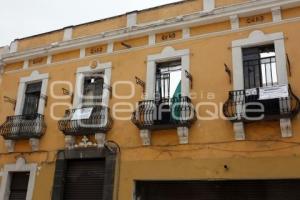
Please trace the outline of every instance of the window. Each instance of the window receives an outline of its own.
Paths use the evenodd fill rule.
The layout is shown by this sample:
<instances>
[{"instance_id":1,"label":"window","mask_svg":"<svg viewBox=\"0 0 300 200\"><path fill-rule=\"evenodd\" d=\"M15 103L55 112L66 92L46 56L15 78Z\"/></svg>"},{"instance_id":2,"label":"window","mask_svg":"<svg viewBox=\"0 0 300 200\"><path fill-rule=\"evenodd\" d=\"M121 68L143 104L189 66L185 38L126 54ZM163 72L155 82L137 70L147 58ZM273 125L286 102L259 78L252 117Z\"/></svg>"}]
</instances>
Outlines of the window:
<instances>
[{"instance_id":1,"label":"window","mask_svg":"<svg viewBox=\"0 0 300 200\"><path fill-rule=\"evenodd\" d=\"M41 94L41 90L42 82L37 82L39 83L32 83L27 85L25 93L25 100L24 102L22 114L25 115L33 115L38 113L39 102Z\"/></svg>"},{"instance_id":2,"label":"window","mask_svg":"<svg viewBox=\"0 0 300 200\"><path fill-rule=\"evenodd\" d=\"M156 99L159 100L168 99L181 96L181 75L182 71L181 66L181 62L180 60L178 61L168 62L164 63L160 63L157 65L156 72L156 92L155 90L156 95Z\"/></svg>"},{"instance_id":3,"label":"window","mask_svg":"<svg viewBox=\"0 0 300 200\"><path fill-rule=\"evenodd\" d=\"M91 106L96 104L100 105L102 101L103 85L104 82L103 77L103 73L95 73L90 75L89 75L84 78L83 94L82 103L83 107L86 107Z\"/></svg>"},{"instance_id":4,"label":"window","mask_svg":"<svg viewBox=\"0 0 300 200\"><path fill-rule=\"evenodd\" d=\"M268 86L272 86L278 84L278 81L276 65L276 56L274 46L274 44L270 45L248 48L243 48L243 57L244 79L244 85L245 89L255 88Z\"/></svg>"},{"instance_id":5,"label":"window","mask_svg":"<svg viewBox=\"0 0 300 200\"><path fill-rule=\"evenodd\" d=\"M28 184L29 182L30 172L13 172L11 175L11 182L10 189L9 200L15 200L26 199Z\"/></svg>"}]
</instances>

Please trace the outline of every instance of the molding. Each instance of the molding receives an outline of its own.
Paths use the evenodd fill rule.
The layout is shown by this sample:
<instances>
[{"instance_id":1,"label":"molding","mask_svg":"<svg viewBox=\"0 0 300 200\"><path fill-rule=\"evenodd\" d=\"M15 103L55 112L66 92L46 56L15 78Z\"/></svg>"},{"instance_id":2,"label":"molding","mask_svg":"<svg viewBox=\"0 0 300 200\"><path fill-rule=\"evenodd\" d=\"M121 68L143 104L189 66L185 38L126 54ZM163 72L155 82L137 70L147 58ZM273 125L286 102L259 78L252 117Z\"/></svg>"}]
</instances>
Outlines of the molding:
<instances>
[{"instance_id":1,"label":"molding","mask_svg":"<svg viewBox=\"0 0 300 200\"><path fill-rule=\"evenodd\" d=\"M148 37L149 42L148 40L149 47L150 46L157 44L156 43L156 35L154 34L150 34Z\"/></svg>"},{"instance_id":2,"label":"molding","mask_svg":"<svg viewBox=\"0 0 300 200\"><path fill-rule=\"evenodd\" d=\"M288 84L288 79L286 65L286 57L284 43L284 34L282 33L265 34L261 31L256 30L251 33L248 38L244 39L236 40L232 42L232 49L233 71L233 80L234 90L240 90L244 89L243 70L242 52L242 48L247 47L262 45L270 43L274 43L276 55L276 60L278 79L278 84Z\"/></svg>"},{"instance_id":3,"label":"molding","mask_svg":"<svg viewBox=\"0 0 300 200\"><path fill-rule=\"evenodd\" d=\"M97 62L97 66L94 68L93 68L90 66L81 67L77 69L76 78L76 87L74 93L75 91L73 102L74 102L73 105L74 108L79 108L81 105L81 100L82 96L81 96L83 89L84 77L86 73L99 72L103 71L104 73L104 84L110 86L111 80L111 76L112 64L111 62L105 63L100 63L97 61L93 61L96 62ZM102 100L102 105L104 106L108 106L109 104L110 93L109 89L103 89Z\"/></svg>"},{"instance_id":4,"label":"molding","mask_svg":"<svg viewBox=\"0 0 300 200\"><path fill-rule=\"evenodd\" d=\"M232 41L232 49L233 71L233 84L234 90L244 90L243 60L242 55L242 48L246 47L257 46L261 45L274 43L276 55L276 64L278 79L278 85L288 85L288 74L286 66L287 66L286 53L285 48L284 35L282 32L269 34L265 34L261 31L257 30L252 32L251 32L248 38ZM290 119L281 119L280 122L282 137L290 137L293 135L292 132L291 123ZM244 130L243 123L234 123L234 131L236 135L236 139L239 140L245 138L244 134Z\"/></svg>"},{"instance_id":5,"label":"molding","mask_svg":"<svg viewBox=\"0 0 300 200\"><path fill-rule=\"evenodd\" d=\"M46 95L47 93L47 87L48 83L49 75L48 73L44 74L39 74L39 72L37 71L33 71L29 77L24 77L20 79L19 87L18 89L17 102L15 111L15 115L21 115L22 113L25 97L25 93L27 84L34 82L42 81L41 91L41 95ZM44 98L40 98L39 103L38 113L43 115L44 114L45 100Z\"/></svg>"},{"instance_id":6,"label":"molding","mask_svg":"<svg viewBox=\"0 0 300 200\"><path fill-rule=\"evenodd\" d=\"M187 127L178 127L177 130L177 132L179 140L179 144L188 144L189 142L189 128Z\"/></svg>"},{"instance_id":7,"label":"molding","mask_svg":"<svg viewBox=\"0 0 300 200\"><path fill-rule=\"evenodd\" d=\"M23 65L23 69L25 69L25 70L29 68L29 60L25 60Z\"/></svg>"},{"instance_id":8,"label":"molding","mask_svg":"<svg viewBox=\"0 0 300 200\"><path fill-rule=\"evenodd\" d=\"M72 40L73 34L73 28L69 27L71 28L68 28L64 29L64 33L63 40L64 41Z\"/></svg>"},{"instance_id":9,"label":"molding","mask_svg":"<svg viewBox=\"0 0 300 200\"><path fill-rule=\"evenodd\" d=\"M14 172L30 172L26 200L32 200L33 196L34 187L37 168L37 164L35 163L30 164L26 164L26 161L21 157L19 157L16 162L15 164L8 164L4 165L4 170L2 176L0 192L0 199L4 200L8 200L9 198L11 178L11 174Z\"/></svg>"},{"instance_id":10,"label":"molding","mask_svg":"<svg viewBox=\"0 0 300 200\"><path fill-rule=\"evenodd\" d=\"M213 11L211 10L215 9L215 0L203 0L203 10L206 11Z\"/></svg>"},{"instance_id":11,"label":"molding","mask_svg":"<svg viewBox=\"0 0 300 200\"><path fill-rule=\"evenodd\" d=\"M104 148L104 146L106 139L106 134L104 133L96 133L95 135L95 139L97 143L98 148Z\"/></svg>"},{"instance_id":12,"label":"molding","mask_svg":"<svg viewBox=\"0 0 300 200\"><path fill-rule=\"evenodd\" d=\"M83 58L78 58L47 64L34 66L27 70L21 69L4 72L6 74L11 74L20 72L25 71L29 71L43 69L47 67L52 67L60 64L73 63L84 60L89 60L93 58L97 59L106 57L108 55L118 55L134 51L140 51L149 48L149 46L142 46L138 47L134 47L130 49L126 49L118 51L116 51L112 53L106 53L94 55L90 55ZM174 45L179 44L184 41L194 41L207 38L222 36L227 35L233 33L233 31L230 29L222 31L192 36L190 38L186 39L181 39L168 41L156 44L156 47L164 47L167 45ZM300 17L295 17L297 18L286 19L279 22L271 22L264 24L259 24L251 26L245 27L241 27L237 30L235 30L234 33L241 33L245 31L253 31L258 29L271 27L277 25L282 25L291 23L295 23L300 21ZM5 64L4 61L3 64Z\"/></svg>"},{"instance_id":13,"label":"molding","mask_svg":"<svg viewBox=\"0 0 300 200\"><path fill-rule=\"evenodd\" d=\"M112 42L110 42L107 47L107 53L113 53L114 49L114 43Z\"/></svg>"},{"instance_id":14,"label":"molding","mask_svg":"<svg viewBox=\"0 0 300 200\"><path fill-rule=\"evenodd\" d=\"M39 142L40 140L36 138L30 138L29 141L29 143L31 147L33 152L40 150L39 149Z\"/></svg>"},{"instance_id":15,"label":"molding","mask_svg":"<svg viewBox=\"0 0 300 200\"><path fill-rule=\"evenodd\" d=\"M183 39L187 39L190 38L190 28L184 28L183 30L182 28Z\"/></svg>"},{"instance_id":16,"label":"molding","mask_svg":"<svg viewBox=\"0 0 300 200\"><path fill-rule=\"evenodd\" d=\"M84 58L86 55L86 49L85 48L81 48L80 51L80 58Z\"/></svg>"},{"instance_id":17,"label":"molding","mask_svg":"<svg viewBox=\"0 0 300 200\"><path fill-rule=\"evenodd\" d=\"M278 7L275 7L271 9L272 13L273 22L278 22L282 20L282 16L281 9L278 5Z\"/></svg>"},{"instance_id":18,"label":"molding","mask_svg":"<svg viewBox=\"0 0 300 200\"><path fill-rule=\"evenodd\" d=\"M292 127L291 119L280 119L280 123L282 138L288 138L293 136Z\"/></svg>"},{"instance_id":19,"label":"molding","mask_svg":"<svg viewBox=\"0 0 300 200\"><path fill-rule=\"evenodd\" d=\"M151 131L149 130L140 130L140 136L142 140L143 145L146 146L150 146L151 144Z\"/></svg>"},{"instance_id":20,"label":"molding","mask_svg":"<svg viewBox=\"0 0 300 200\"><path fill-rule=\"evenodd\" d=\"M164 48L160 54L150 55L148 56L147 61L147 72L146 93L146 99L149 100L154 100L155 96L155 85L156 63L159 62L163 62L172 60L181 59L182 71L182 75L181 79L182 83L182 96L189 96L190 90L190 81L185 75L185 71L189 72L190 58L190 53L189 49L180 50L176 50L172 47L169 46Z\"/></svg>"},{"instance_id":21,"label":"molding","mask_svg":"<svg viewBox=\"0 0 300 200\"><path fill-rule=\"evenodd\" d=\"M7 150L8 153L10 153L14 152L15 144L15 140L5 140L4 143L5 141L5 146Z\"/></svg>"},{"instance_id":22,"label":"molding","mask_svg":"<svg viewBox=\"0 0 300 200\"><path fill-rule=\"evenodd\" d=\"M74 149L76 140L75 136L67 135L65 137L65 148L70 150L73 149Z\"/></svg>"},{"instance_id":23,"label":"molding","mask_svg":"<svg viewBox=\"0 0 300 200\"><path fill-rule=\"evenodd\" d=\"M240 25L239 24L239 19L238 15L233 15L231 16L230 17L231 29L234 30L238 30Z\"/></svg>"},{"instance_id":24,"label":"molding","mask_svg":"<svg viewBox=\"0 0 300 200\"><path fill-rule=\"evenodd\" d=\"M136 25L137 25L137 12L130 12L132 13L128 13L127 16L127 27L132 27Z\"/></svg>"},{"instance_id":25,"label":"molding","mask_svg":"<svg viewBox=\"0 0 300 200\"><path fill-rule=\"evenodd\" d=\"M201 12L194 13L183 16L180 18L176 17L171 19L157 21L150 24L142 24L132 28L125 28L113 31L104 32L95 36L91 36L72 40L59 42L56 46L50 46L13 53L6 54L3 56L6 63L19 61L28 58L39 56L73 50L97 43L110 43L113 41L123 40L127 38L138 37L160 32L164 32L181 29L185 27L195 26L229 20L227 19L233 15L245 14L249 15L261 12L266 12L270 11L271 7L275 7L279 6L282 8L289 8L295 6L300 5L300 0L288 0L284 1L278 0L265 0L263 1L250 1L245 3L222 8L217 8L208 14Z\"/></svg>"},{"instance_id":26,"label":"molding","mask_svg":"<svg viewBox=\"0 0 300 200\"><path fill-rule=\"evenodd\" d=\"M51 64L52 62L52 55L48 55L47 58L47 64Z\"/></svg>"},{"instance_id":27,"label":"molding","mask_svg":"<svg viewBox=\"0 0 300 200\"><path fill-rule=\"evenodd\" d=\"M18 42L19 44L18 40L13 41L10 45L9 49L9 53L14 53L18 51Z\"/></svg>"},{"instance_id":28,"label":"molding","mask_svg":"<svg viewBox=\"0 0 300 200\"><path fill-rule=\"evenodd\" d=\"M244 124L243 122L238 122L233 124L235 136L235 140L241 141L246 139L245 135L245 131Z\"/></svg>"}]
</instances>

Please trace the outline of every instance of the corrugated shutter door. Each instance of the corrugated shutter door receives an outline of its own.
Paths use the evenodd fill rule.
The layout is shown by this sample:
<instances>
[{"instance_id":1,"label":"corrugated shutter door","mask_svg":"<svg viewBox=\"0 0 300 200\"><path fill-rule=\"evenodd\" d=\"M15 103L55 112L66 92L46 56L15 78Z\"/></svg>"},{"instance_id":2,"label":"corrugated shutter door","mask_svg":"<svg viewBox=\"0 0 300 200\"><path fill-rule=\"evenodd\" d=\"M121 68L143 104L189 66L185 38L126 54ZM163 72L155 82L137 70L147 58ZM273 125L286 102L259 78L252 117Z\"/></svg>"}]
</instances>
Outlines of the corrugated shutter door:
<instances>
[{"instance_id":1,"label":"corrugated shutter door","mask_svg":"<svg viewBox=\"0 0 300 200\"><path fill-rule=\"evenodd\" d=\"M137 182L137 196L136 200L300 200L300 180L260 180L258 181L190 181L172 182L168 181L162 182Z\"/></svg>"},{"instance_id":2,"label":"corrugated shutter door","mask_svg":"<svg viewBox=\"0 0 300 200\"><path fill-rule=\"evenodd\" d=\"M105 160L103 159L101 160L71 160L67 161L67 170L65 175L64 196L64 200L102 200L103 198L104 179L105 169Z\"/></svg>"},{"instance_id":3,"label":"corrugated shutter door","mask_svg":"<svg viewBox=\"0 0 300 200\"><path fill-rule=\"evenodd\" d=\"M29 172L16 172L12 174L12 176L10 188L10 193L9 200L25 200L26 198L28 185L29 179Z\"/></svg>"}]
</instances>

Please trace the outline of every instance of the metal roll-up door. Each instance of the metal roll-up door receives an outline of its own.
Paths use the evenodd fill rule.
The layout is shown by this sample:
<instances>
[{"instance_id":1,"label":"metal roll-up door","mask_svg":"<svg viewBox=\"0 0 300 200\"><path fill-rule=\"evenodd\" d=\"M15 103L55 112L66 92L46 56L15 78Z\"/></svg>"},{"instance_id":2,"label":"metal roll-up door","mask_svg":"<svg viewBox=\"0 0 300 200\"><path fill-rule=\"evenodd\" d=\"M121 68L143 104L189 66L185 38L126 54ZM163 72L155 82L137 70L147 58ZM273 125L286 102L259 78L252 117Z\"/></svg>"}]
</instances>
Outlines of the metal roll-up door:
<instances>
[{"instance_id":1,"label":"metal roll-up door","mask_svg":"<svg viewBox=\"0 0 300 200\"><path fill-rule=\"evenodd\" d=\"M165 181L158 182L152 181L138 181L136 184L136 200L300 200L300 180L254 180L252 181L177 181L179 182Z\"/></svg>"},{"instance_id":2,"label":"metal roll-up door","mask_svg":"<svg viewBox=\"0 0 300 200\"><path fill-rule=\"evenodd\" d=\"M10 190L9 200L25 200L26 198L28 185L29 179L29 172L14 172L16 173L12 173L11 181Z\"/></svg>"},{"instance_id":3,"label":"metal roll-up door","mask_svg":"<svg viewBox=\"0 0 300 200\"><path fill-rule=\"evenodd\" d=\"M98 160L67 160L67 169L65 173L64 196L64 200L102 200L103 198L104 179L105 171L105 159L100 159Z\"/></svg>"}]
</instances>

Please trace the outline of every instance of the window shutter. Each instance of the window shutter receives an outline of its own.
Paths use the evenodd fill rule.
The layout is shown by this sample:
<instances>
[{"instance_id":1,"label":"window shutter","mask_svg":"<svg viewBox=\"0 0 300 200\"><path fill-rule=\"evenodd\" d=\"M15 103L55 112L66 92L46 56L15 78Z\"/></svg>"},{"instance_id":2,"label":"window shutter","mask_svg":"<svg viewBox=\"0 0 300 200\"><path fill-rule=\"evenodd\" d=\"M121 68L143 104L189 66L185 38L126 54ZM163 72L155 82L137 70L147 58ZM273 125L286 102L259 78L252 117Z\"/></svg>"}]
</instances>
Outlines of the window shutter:
<instances>
[{"instance_id":1,"label":"window shutter","mask_svg":"<svg viewBox=\"0 0 300 200\"><path fill-rule=\"evenodd\" d=\"M261 76L260 57L260 51L258 47L254 47L256 48L249 48L243 49L243 61L244 81L244 89L247 89L261 87Z\"/></svg>"},{"instance_id":2,"label":"window shutter","mask_svg":"<svg viewBox=\"0 0 300 200\"><path fill-rule=\"evenodd\" d=\"M25 98L23 108L23 115L33 115L37 113L38 111L39 101L40 99L42 82L37 82L39 83L28 84L26 90L25 94Z\"/></svg>"}]
</instances>

